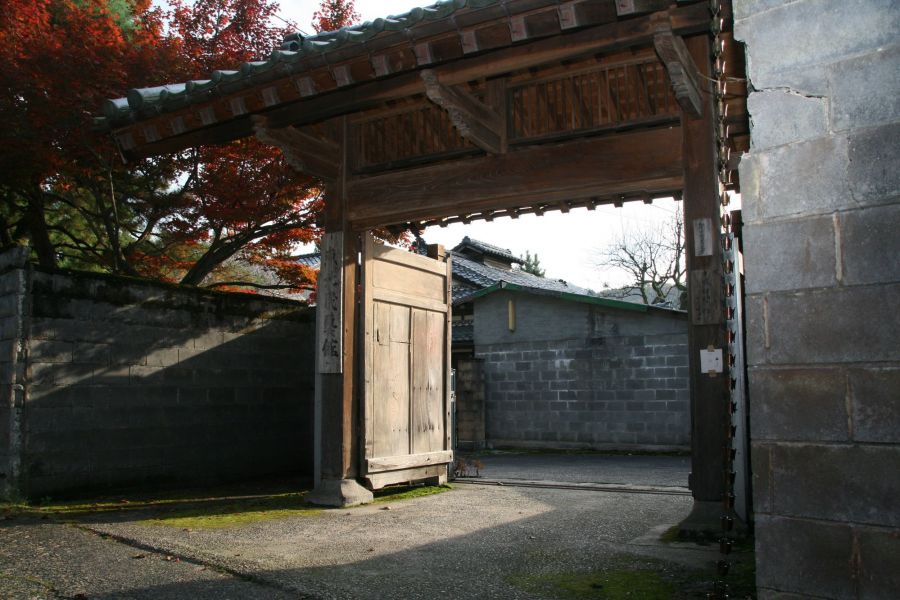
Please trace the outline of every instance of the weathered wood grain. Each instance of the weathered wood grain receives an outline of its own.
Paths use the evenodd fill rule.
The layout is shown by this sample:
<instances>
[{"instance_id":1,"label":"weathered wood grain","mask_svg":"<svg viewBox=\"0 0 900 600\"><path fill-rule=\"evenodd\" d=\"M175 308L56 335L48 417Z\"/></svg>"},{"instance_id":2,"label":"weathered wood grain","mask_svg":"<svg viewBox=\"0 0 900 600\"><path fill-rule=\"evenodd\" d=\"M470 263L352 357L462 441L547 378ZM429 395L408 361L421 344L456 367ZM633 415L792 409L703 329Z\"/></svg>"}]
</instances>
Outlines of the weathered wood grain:
<instances>
[{"instance_id":1,"label":"weathered wood grain","mask_svg":"<svg viewBox=\"0 0 900 600\"><path fill-rule=\"evenodd\" d=\"M349 183L354 202L349 217L357 228L409 221L417 221L491 209L495 210L585 198L679 190L683 182L680 129L666 128L578 140L511 151L503 155L466 159L392 173L356 178Z\"/></svg>"},{"instance_id":2,"label":"weathered wood grain","mask_svg":"<svg viewBox=\"0 0 900 600\"><path fill-rule=\"evenodd\" d=\"M385 457L380 457L367 460L368 467L367 469L369 473L385 471L392 471L424 466L430 466L450 463L453 458L453 451L446 450L414 454L410 454Z\"/></svg>"}]
</instances>

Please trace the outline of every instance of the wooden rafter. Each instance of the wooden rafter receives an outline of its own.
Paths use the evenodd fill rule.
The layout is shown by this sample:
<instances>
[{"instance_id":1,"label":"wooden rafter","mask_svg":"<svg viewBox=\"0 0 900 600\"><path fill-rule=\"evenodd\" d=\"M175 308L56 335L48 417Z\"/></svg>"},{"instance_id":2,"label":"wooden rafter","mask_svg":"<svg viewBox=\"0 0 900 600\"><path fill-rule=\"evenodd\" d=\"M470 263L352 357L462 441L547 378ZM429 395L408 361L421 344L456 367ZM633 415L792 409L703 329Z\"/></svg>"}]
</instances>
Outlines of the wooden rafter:
<instances>
[{"instance_id":1,"label":"wooden rafter","mask_svg":"<svg viewBox=\"0 0 900 600\"><path fill-rule=\"evenodd\" d=\"M602 197L671 193L682 188L683 180L680 145L681 133L680 128L658 128L605 137L585 138L557 144L547 144L521 149L497 156L465 159L353 179L348 182L348 195L355 200L348 210L353 227L360 229L391 223L427 220L440 217L545 204L559 205L563 202ZM508 212L507 216L517 217L519 212Z\"/></svg>"},{"instance_id":2,"label":"wooden rafter","mask_svg":"<svg viewBox=\"0 0 900 600\"><path fill-rule=\"evenodd\" d=\"M664 65L671 81L676 100L685 113L695 118L699 117L702 112L702 106L701 89L697 67L688 50L682 37L674 34L671 22L667 14L654 19L654 34L653 41L656 52L660 60Z\"/></svg>"},{"instance_id":3,"label":"wooden rafter","mask_svg":"<svg viewBox=\"0 0 900 600\"><path fill-rule=\"evenodd\" d=\"M652 44L654 32L650 15L585 27L565 34L538 39L523 46L503 46L489 52L447 62L434 68L442 84L451 86L602 52L609 52ZM387 102L420 94L425 90L415 64L403 68L384 73L381 79L370 79L378 74L373 69L369 77L354 76L354 85L341 88L332 83L331 88L314 90L301 84L305 76L294 75L272 82L268 87L278 87L281 105L267 107L253 88L233 93L243 99L248 113L265 114L273 127L311 123L380 106ZM230 107L231 95L211 100L209 105L197 105L118 129L113 133L122 139L130 137L131 143L122 148L128 158L137 158L178 151L185 148L205 144L217 144L254 134L249 114L234 115ZM701 3L668 8L674 34L687 34L707 31L709 27L708 8ZM180 117L191 124L182 134L168 135L171 120ZM218 116L199 127L195 116L205 111ZM157 136L148 136L143 132L151 125L157 125Z\"/></svg>"},{"instance_id":4,"label":"wooden rafter","mask_svg":"<svg viewBox=\"0 0 900 600\"><path fill-rule=\"evenodd\" d=\"M288 163L297 170L311 176L326 180L333 180L339 177L340 171L340 147L334 143L309 134L295 127L272 128L265 117L253 116L255 136L263 143L279 147Z\"/></svg>"},{"instance_id":5,"label":"wooden rafter","mask_svg":"<svg viewBox=\"0 0 900 600\"><path fill-rule=\"evenodd\" d=\"M447 112L454 126L463 137L490 154L499 154L503 152L502 118L498 112L469 93L459 87L449 87L439 82L437 74L431 70L423 70L420 75L424 83L426 96L433 102Z\"/></svg>"}]
</instances>

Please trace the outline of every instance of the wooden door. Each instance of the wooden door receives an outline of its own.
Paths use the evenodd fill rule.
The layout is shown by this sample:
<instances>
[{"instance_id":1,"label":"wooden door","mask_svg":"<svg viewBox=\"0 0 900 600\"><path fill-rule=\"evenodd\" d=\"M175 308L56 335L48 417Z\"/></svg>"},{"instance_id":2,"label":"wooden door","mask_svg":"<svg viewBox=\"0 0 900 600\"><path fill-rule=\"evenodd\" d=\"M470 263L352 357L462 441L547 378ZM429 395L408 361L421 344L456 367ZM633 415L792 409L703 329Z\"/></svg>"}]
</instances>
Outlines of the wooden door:
<instances>
[{"instance_id":1,"label":"wooden door","mask_svg":"<svg viewBox=\"0 0 900 600\"><path fill-rule=\"evenodd\" d=\"M447 466L453 459L450 437L450 297L451 266L449 257L431 258L379 244L367 232L365 236L363 258L363 342L364 356L362 365L364 438L363 474L373 489L400 482L427 480L440 483L446 480Z\"/></svg>"}]
</instances>

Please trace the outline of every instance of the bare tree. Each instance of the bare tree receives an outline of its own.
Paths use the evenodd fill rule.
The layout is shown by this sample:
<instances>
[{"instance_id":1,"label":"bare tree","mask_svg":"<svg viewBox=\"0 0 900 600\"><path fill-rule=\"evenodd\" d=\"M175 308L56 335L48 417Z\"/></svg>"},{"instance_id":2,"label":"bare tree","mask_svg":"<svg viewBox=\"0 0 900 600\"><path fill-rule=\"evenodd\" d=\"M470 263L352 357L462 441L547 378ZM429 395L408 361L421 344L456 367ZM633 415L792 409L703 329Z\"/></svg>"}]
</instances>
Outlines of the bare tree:
<instances>
[{"instance_id":1,"label":"bare tree","mask_svg":"<svg viewBox=\"0 0 900 600\"><path fill-rule=\"evenodd\" d=\"M628 228L619 237L599 253L598 266L622 271L630 275L630 283L624 287L606 292L602 295L622 298L639 294L644 304L655 304L669 301L673 294L677 296L676 304L679 308L686 309L686 268L684 254L684 226L682 214L679 209L674 216L664 223L655 227Z\"/></svg>"}]
</instances>

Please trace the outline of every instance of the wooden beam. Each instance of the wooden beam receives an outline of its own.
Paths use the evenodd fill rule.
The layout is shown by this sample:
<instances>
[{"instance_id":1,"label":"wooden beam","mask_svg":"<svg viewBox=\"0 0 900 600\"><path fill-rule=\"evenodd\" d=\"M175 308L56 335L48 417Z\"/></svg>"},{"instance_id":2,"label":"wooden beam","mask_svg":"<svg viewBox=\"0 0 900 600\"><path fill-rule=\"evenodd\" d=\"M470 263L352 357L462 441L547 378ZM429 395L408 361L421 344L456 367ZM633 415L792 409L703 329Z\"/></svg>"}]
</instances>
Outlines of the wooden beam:
<instances>
[{"instance_id":1,"label":"wooden beam","mask_svg":"<svg viewBox=\"0 0 900 600\"><path fill-rule=\"evenodd\" d=\"M501 154L503 135L501 129L502 120L499 114L490 107L459 87L454 88L441 84L436 73L432 70L422 70L421 77L425 86L425 92L428 98L447 112L453 125L463 137L490 154Z\"/></svg>"},{"instance_id":2,"label":"wooden beam","mask_svg":"<svg viewBox=\"0 0 900 600\"><path fill-rule=\"evenodd\" d=\"M673 33L672 25L667 14L654 20L654 47L658 57L665 67L672 85L676 100L683 110L692 117L699 118L702 114L702 108L701 87L697 67L688 50L683 39Z\"/></svg>"},{"instance_id":3,"label":"wooden beam","mask_svg":"<svg viewBox=\"0 0 900 600\"><path fill-rule=\"evenodd\" d=\"M366 460L367 468L366 473L390 471L433 465L446 464L452 462L453 458L453 451L437 451L428 453L405 455L391 457L371 458Z\"/></svg>"},{"instance_id":4,"label":"wooden beam","mask_svg":"<svg viewBox=\"0 0 900 600\"><path fill-rule=\"evenodd\" d=\"M725 349L727 332L724 311L723 269L722 250L719 240L720 224L720 205L713 96L706 94L701 105L703 117L696 119L682 119L685 182L683 204L684 216L685 248L689 297L688 346L692 420L692 471L689 485L696 502L720 502L723 497L725 475L723 450L727 442L724 424L728 422L729 384L728 365L724 364L724 372L714 376L700 371L700 352L710 349ZM687 38L686 44L697 65L702 65L704 75L710 73L710 39L706 34ZM695 505L698 517L704 513ZM717 529L718 523L709 523Z\"/></svg>"},{"instance_id":5,"label":"wooden beam","mask_svg":"<svg viewBox=\"0 0 900 600\"><path fill-rule=\"evenodd\" d=\"M308 134L294 127L272 128L265 117L259 116L253 116L255 135L262 142L280 148L288 163L296 170L315 177L327 180L333 180L339 176L340 166L340 147L336 144Z\"/></svg>"},{"instance_id":6,"label":"wooden beam","mask_svg":"<svg viewBox=\"0 0 900 600\"><path fill-rule=\"evenodd\" d=\"M654 32L650 17L640 17L586 28L517 46L504 48L469 58L461 59L435 69L442 83L450 86L586 55L652 44ZM398 74L386 79L359 84L268 109L264 113L273 128L317 122L336 116L376 107L388 101L424 93L424 84L416 71ZM140 136L134 136L136 146L124 152L127 158L140 158L179 151L189 147L223 143L253 134L253 125L248 115L225 122L217 123L179 135L152 142L142 142ZM682 7L672 8L668 11L674 33L681 35L709 30L708 6L701 2ZM142 123L116 130L114 134L138 130ZM189 110L196 111L203 105L196 105ZM171 115L159 118L170 119Z\"/></svg>"},{"instance_id":7,"label":"wooden beam","mask_svg":"<svg viewBox=\"0 0 900 600\"><path fill-rule=\"evenodd\" d=\"M619 16L628 16L649 13L666 9L671 0L616 0L616 11Z\"/></svg>"},{"instance_id":8,"label":"wooden beam","mask_svg":"<svg viewBox=\"0 0 900 600\"><path fill-rule=\"evenodd\" d=\"M352 203L349 216L354 230L410 221L420 221L488 210L512 209L525 206L616 195L669 193L682 188L681 135L679 128L659 128L525 148L500 155L465 159L395 172L352 179L348 184Z\"/></svg>"}]
</instances>

